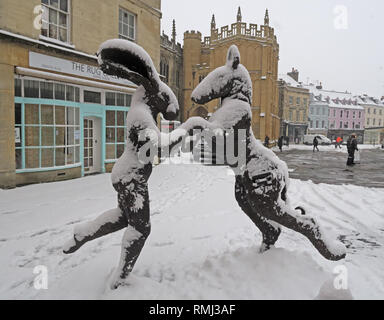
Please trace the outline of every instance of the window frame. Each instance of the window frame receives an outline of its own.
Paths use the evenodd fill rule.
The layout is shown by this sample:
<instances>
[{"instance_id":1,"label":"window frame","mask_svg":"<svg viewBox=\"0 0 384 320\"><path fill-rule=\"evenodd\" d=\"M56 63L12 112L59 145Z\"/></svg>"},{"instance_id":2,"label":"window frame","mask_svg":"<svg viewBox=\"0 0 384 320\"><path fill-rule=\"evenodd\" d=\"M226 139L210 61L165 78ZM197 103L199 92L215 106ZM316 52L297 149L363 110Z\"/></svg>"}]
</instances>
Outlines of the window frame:
<instances>
[{"instance_id":1,"label":"window frame","mask_svg":"<svg viewBox=\"0 0 384 320\"><path fill-rule=\"evenodd\" d=\"M60 5L60 0L58 2L58 7L56 8L51 5L49 0L48 0L48 4L44 3L43 4L43 0L41 0L41 7L43 11L45 7L47 11L48 21L44 20L44 13L42 16L42 25L47 22L47 35L43 35L43 26L41 29L40 38L45 40L50 41L61 43L65 45L71 45L71 27L72 29L71 20L71 16L72 6L71 0L67 0L67 12L61 10ZM50 24L57 26L57 38L50 36L49 28ZM57 23L50 23L50 10L56 11L57 15ZM62 27L60 24L60 13L65 14L66 16L66 27ZM66 41L60 40L60 28L66 29Z\"/></svg>"},{"instance_id":2,"label":"window frame","mask_svg":"<svg viewBox=\"0 0 384 320\"><path fill-rule=\"evenodd\" d=\"M122 7L119 7L118 12L118 38L123 39L135 42L137 41L137 15L128 10ZM125 23L123 20L120 20L121 16L121 13L126 14L124 13L128 14L128 20L130 15L131 16L133 17L133 38L129 36L130 25ZM126 25L128 29L128 35L124 35L124 25Z\"/></svg>"}]
</instances>

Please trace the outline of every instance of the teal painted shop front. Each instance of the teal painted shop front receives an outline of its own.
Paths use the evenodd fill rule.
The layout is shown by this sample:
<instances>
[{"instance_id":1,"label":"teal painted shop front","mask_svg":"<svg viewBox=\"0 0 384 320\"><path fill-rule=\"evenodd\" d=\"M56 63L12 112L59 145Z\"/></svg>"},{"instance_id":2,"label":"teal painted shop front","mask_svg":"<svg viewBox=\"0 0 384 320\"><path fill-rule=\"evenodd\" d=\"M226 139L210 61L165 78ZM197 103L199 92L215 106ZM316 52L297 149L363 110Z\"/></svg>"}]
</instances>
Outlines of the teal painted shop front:
<instances>
[{"instance_id":1,"label":"teal painted shop front","mask_svg":"<svg viewBox=\"0 0 384 320\"><path fill-rule=\"evenodd\" d=\"M38 79L15 77L15 144L16 174L61 170L81 167L81 175L106 172L106 165L113 163L120 157L124 150L126 142L126 117L130 107L132 93L98 89Z\"/></svg>"}]
</instances>

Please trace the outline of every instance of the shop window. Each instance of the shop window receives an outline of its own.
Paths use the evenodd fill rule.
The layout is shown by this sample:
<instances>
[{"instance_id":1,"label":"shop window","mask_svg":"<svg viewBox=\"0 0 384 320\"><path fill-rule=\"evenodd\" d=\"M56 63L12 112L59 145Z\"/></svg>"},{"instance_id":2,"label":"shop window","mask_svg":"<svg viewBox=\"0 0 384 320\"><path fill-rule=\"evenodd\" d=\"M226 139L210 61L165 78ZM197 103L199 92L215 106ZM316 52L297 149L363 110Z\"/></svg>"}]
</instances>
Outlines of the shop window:
<instances>
[{"instance_id":1,"label":"shop window","mask_svg":"<svg viewBox=\"0 0 384 320\"><path fill-rule=\"evenodd\" d=\"M16 150L15 159L17 169L33 169L68 166L69 165L80 164L80 142L79 109L73 107L63 106L25 104L24 109L25 119L18 120L21 124L15 123ZM22 113L23 105L15 105L15 116ZM22 144L23 134L23 130L25 140ZM23 155L25 159L23 168Z\"/></svg>"},{"instance_id":2,"label":"shop window","mask_svg":"<svg viewBox=\"0 0 384 320\"><path fill-rule=\"evenodd\" d=\"M126 132L125 120L128 112L120 111L107 111L106 114L107 123L106 134L106 160L115 160L121 157L123 153L125 148L126 136L127 130Z\"/></svg>"},{"instance_id":3,"label":"shop window","mask_svg":"<svg viewBox=\"0 0 384 320\"><path fill-rule=\"evenodd\" d=\"M128 94L113 92L106 92L105 98L106 100L105 104L108 106L123 106L130 107L131 105L132 95Z\"/></svg>"},{"instance_id":4,"label":"shop window","mask_svg":"<svg viewBox=\"0 0 384 320\"><path fill-rule=\"evenodd\" d=\"M41 34L46 37L47 37L64 42L69 42L69 0L42 0L42 10L43 8Z\"/></svg>"},{"instance_id":5,"label":"shop window","mask_svg":"<svg viewBox=\"0 0 384 320\"><path fill-rule=\"evenodd\" d=\"M121 8L119 10L119 38L135 41L136 27L136 16L131 13Z\"/></svg>"}]
</instances>

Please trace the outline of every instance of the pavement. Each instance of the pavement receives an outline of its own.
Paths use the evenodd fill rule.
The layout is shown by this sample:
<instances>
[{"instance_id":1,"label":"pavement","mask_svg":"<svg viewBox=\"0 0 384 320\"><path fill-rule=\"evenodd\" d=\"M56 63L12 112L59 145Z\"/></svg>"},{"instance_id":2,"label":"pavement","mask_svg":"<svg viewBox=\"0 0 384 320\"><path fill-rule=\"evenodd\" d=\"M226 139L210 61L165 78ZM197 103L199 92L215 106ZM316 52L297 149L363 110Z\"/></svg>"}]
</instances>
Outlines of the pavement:
<instances>
[{"instance_id":1,"label":"pavement","mask_svg":"<svg viewBox=\"0 0 384 320\"><path fill-rule=\"evenodd\" d=\"M275 151L278 156L287 163L290 170L290 178L306 181L311 180L315 183L321 183L341 185L346 184L369 187L384 188L384 150L377 149L361 150L361 163L351 167L346 166L348 156L345 150L329 150L329 147L324 151L320 145L320 152L314 152L311 150L290 150L284 149L283 152Z\"/></svg>"}]
</instances>

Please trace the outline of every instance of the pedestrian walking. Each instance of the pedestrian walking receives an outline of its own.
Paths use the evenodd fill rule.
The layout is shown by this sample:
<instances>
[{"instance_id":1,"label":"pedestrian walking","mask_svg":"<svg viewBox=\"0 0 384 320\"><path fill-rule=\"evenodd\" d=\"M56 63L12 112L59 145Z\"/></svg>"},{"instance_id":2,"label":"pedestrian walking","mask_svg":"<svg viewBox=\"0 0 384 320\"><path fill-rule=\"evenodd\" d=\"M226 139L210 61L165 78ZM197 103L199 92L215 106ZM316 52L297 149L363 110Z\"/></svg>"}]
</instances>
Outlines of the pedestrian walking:
<instances>
[{"instance_id":1,"label":"pedestrian walking","mask_svg":"<svg viewBox=\"0 0 384 320\"><path fill-rule=\"evenodd\" d=\"M341 144L342 146L343 139L341 137L337 137L335 147L336 150L338 148L342 149Z\"/></svg>"},{"instance_id":2,"label":"pedestrian walking","mask_svg":"<svg viewBox=\"0 0 384 320\"><path fill-rule=\"evenodd\" d=\"M354 162L355 158L355 151L357 151L359 150L357 146L356 134L352 134L349 138L347 142L348 155L347 166L352 166L356 164Z\"/></svg>"},{"instance_id":3,"label":"pedestrian walking","mask_svg":"<svg viewBox=\"0 0 384 320\"><path fill-rule=\"evenodd\" d=\"M280 150L281 153L283 150L283 142L284 138L282 135L278 140L278 146Z\"/></svg>"},{"instance_id":4,"label":"pedestrian walking","mask_svg":"<svg viewBox=\"0 0 384 320\"><path fill-rule=\"evenodd\" d=\"M315 148L319 153L318 143L319 144L317 137L315 137L313 141L313 152L315 152Z\"/></svg>"},{"instance_id":5,"label":"pedestrian walking","mask_svg":"<svg viewBox=\"0 0 384 320\"><path fill-rule=\"evenodd\" d=\"M270 139L268 135L265 137L264 146L267 148L269 148L269 143Z\"/></svg>"}]
</instances>

